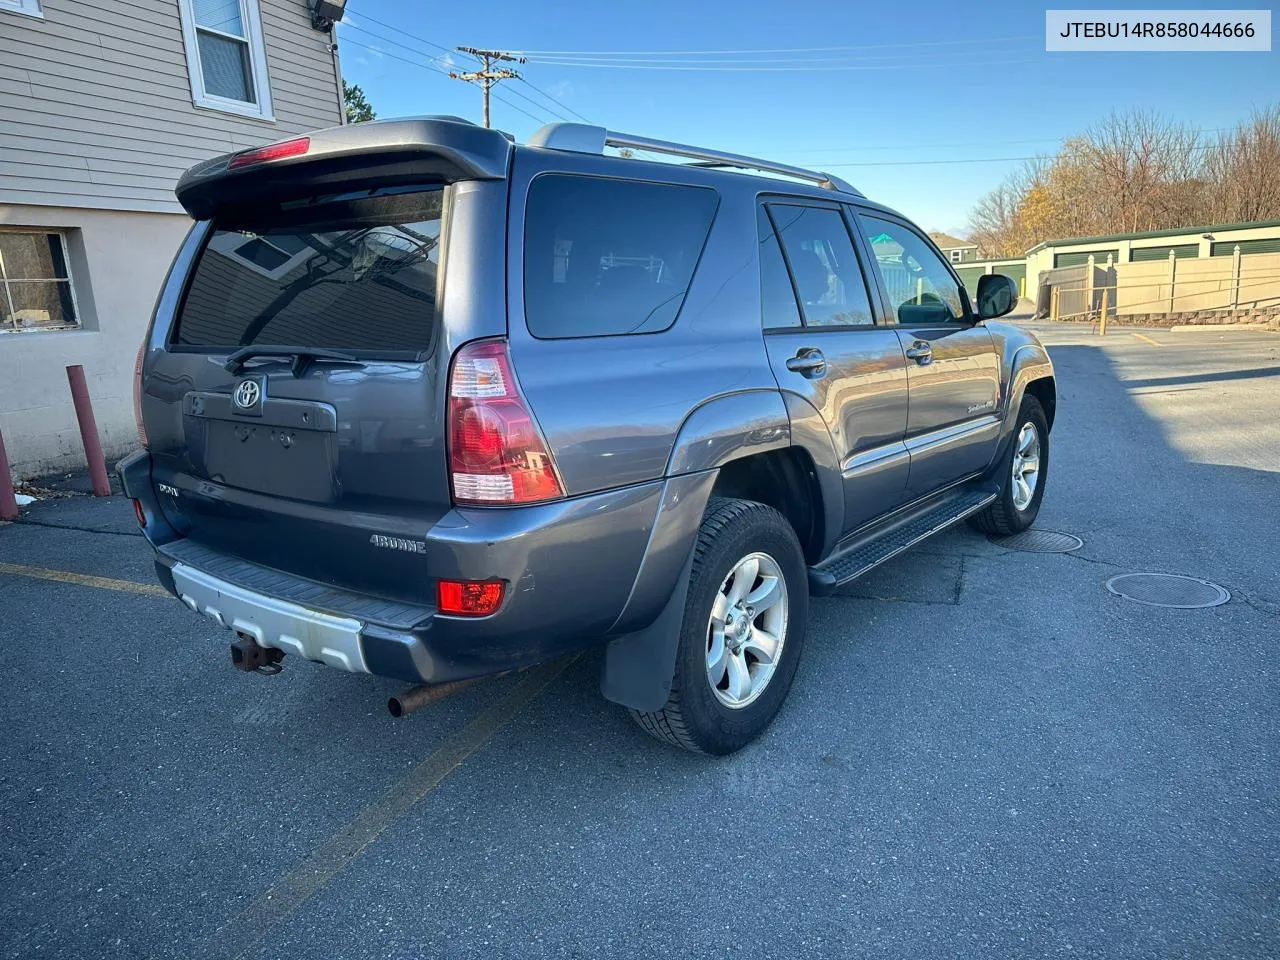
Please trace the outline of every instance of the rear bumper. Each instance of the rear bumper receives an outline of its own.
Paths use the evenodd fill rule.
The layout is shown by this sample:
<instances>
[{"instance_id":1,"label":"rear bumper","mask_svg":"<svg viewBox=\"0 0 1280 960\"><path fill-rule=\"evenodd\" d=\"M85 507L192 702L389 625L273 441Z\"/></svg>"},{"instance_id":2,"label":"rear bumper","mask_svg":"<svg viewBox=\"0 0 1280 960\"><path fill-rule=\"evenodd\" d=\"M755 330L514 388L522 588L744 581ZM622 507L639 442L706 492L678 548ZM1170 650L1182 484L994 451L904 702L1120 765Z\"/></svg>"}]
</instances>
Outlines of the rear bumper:
<instances>
[{"instance_id":1,"label":"rear bumper","mask_svg":"<svg viewBox=\"0 0 1280 960\"><path fill-rule=\"evenodd\" d=\"M619 632L645 626L657 616L674 583L679 559L687 552L686 531L675 531L667 505L690 487L690 478L677 478L546 504L514 509L454 509L427 532L422 603L407 603L346 591L220 553L170 531L154 539L159 581L191 607L231 630L251 635L261 644L354 672L365 672L415 682L437 683L503 672L527 666L604 641ZM441 616L433 605L436 578L483 580L497 577L508 582L503 607L487 618ZM149 478L135 462L125 485L149 514L154 497Z\"/></svg>"}]
</instances>

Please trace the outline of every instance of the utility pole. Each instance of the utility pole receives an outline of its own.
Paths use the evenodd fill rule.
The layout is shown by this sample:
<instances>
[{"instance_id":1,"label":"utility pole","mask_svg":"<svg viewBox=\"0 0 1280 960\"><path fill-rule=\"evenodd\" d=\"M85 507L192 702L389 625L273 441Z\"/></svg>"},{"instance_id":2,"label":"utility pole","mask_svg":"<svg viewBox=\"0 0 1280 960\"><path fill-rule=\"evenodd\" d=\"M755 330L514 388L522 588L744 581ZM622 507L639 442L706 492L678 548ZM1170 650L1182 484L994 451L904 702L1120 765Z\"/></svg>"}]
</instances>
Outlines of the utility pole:
<instances>
[{"instance_id":1,"label":"utility pole","mask_svg":"<svg viewBox=\"0 0 1280 960\"><path fill-rule=\"evenodd\" d=\"M483 50L459 45L458 51L475 57L482 62L482 69L464 73L450 72L449 77L469 82L476 82L480 84L483 92L483 124L486 128L490 127L490 89L493 84L506 79L519 78L519 73L509 68L494 68L495 63L506 62L526 63L526 58L500 51Z\"/></svg>"}]
</instances>

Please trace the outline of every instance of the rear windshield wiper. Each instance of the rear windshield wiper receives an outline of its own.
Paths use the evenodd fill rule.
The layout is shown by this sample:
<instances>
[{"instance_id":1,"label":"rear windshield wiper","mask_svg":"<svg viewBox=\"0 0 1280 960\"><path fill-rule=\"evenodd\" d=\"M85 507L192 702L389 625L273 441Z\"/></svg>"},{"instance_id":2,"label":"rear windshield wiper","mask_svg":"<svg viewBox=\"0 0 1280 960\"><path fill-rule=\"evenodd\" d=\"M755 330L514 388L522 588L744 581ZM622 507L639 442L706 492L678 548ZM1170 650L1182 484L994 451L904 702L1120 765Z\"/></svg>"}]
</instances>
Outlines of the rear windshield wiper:
<instances>
[{"instance_id":1,"label":"rear windshield wiper","mask_svg":"<svg viewBox=\"0 0 1280 960\"><path fill-rule=\"evenodd\" d=\"M290 346L260 345L249 345L241 348L230 354L224 364L224 368L230 373L235 374L242 370L246 360L256 357L286 357L292 359L291 369L294 376L299 377L311 363L317 360L330 360L352 362L359 362L353 355L323 348L309 348Z\"/></svg>"}]
</instances>

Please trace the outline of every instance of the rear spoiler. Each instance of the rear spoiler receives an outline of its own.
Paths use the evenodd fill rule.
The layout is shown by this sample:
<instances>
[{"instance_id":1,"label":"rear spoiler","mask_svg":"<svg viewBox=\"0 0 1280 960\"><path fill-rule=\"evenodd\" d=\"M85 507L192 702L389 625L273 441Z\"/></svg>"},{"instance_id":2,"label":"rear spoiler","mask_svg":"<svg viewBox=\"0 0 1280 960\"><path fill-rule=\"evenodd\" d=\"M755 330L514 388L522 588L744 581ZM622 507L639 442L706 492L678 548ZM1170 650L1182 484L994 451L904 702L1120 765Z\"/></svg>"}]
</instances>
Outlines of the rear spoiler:
<instances>
[{"instance_id":1,"label":"rear spoiler","mask_svg":"<svg viewBox=\"0 0 1280 960\"><path fill-rule=\"evenodd\" d=\"M455 117L423 117L369 122L329 128L264 147L223 155L191 167L179 180L175 192L184 209L197 221L260 203L332 191L376 179L379 186L474 179L504 179L508 172L513 145L506 134Z\"/></svg>"}]
</instances>

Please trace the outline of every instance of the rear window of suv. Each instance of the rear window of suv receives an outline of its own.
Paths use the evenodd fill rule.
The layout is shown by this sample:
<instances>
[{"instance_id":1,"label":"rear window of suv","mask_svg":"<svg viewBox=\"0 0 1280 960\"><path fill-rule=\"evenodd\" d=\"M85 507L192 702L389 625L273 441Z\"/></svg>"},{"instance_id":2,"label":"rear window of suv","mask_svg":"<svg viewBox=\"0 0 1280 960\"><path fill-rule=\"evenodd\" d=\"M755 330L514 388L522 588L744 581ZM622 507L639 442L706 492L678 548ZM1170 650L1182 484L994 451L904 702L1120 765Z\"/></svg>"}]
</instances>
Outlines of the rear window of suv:
<instances>
[{"instance_id":1,"label":"rear window of suv","mask_svg":"<svg viewBox=\"0 0 1280 960\"><path fill-rule=\"evenodd\" d=\"M528 328L535 337L552 339L658 332L671 326L680 310L719 203L716 192L708 188L546 173L531 181L526 214L524 276L525 311Z\"/></svg>"},{"instance_id":2,"label":"rear window of suv","mask_svg":"<svg viewBox=\"0 0 1280 960\"><path fill-rule=\"evenodd\" d=\"M196 265L173 335L173 344L193 348L230 348L254 344L316 347L379 355L418 354L431 348L436 321L436 300L443 190L418 188L413 192L289 202L240 222L216 222Z\"/></svg>"}]
</instances>

